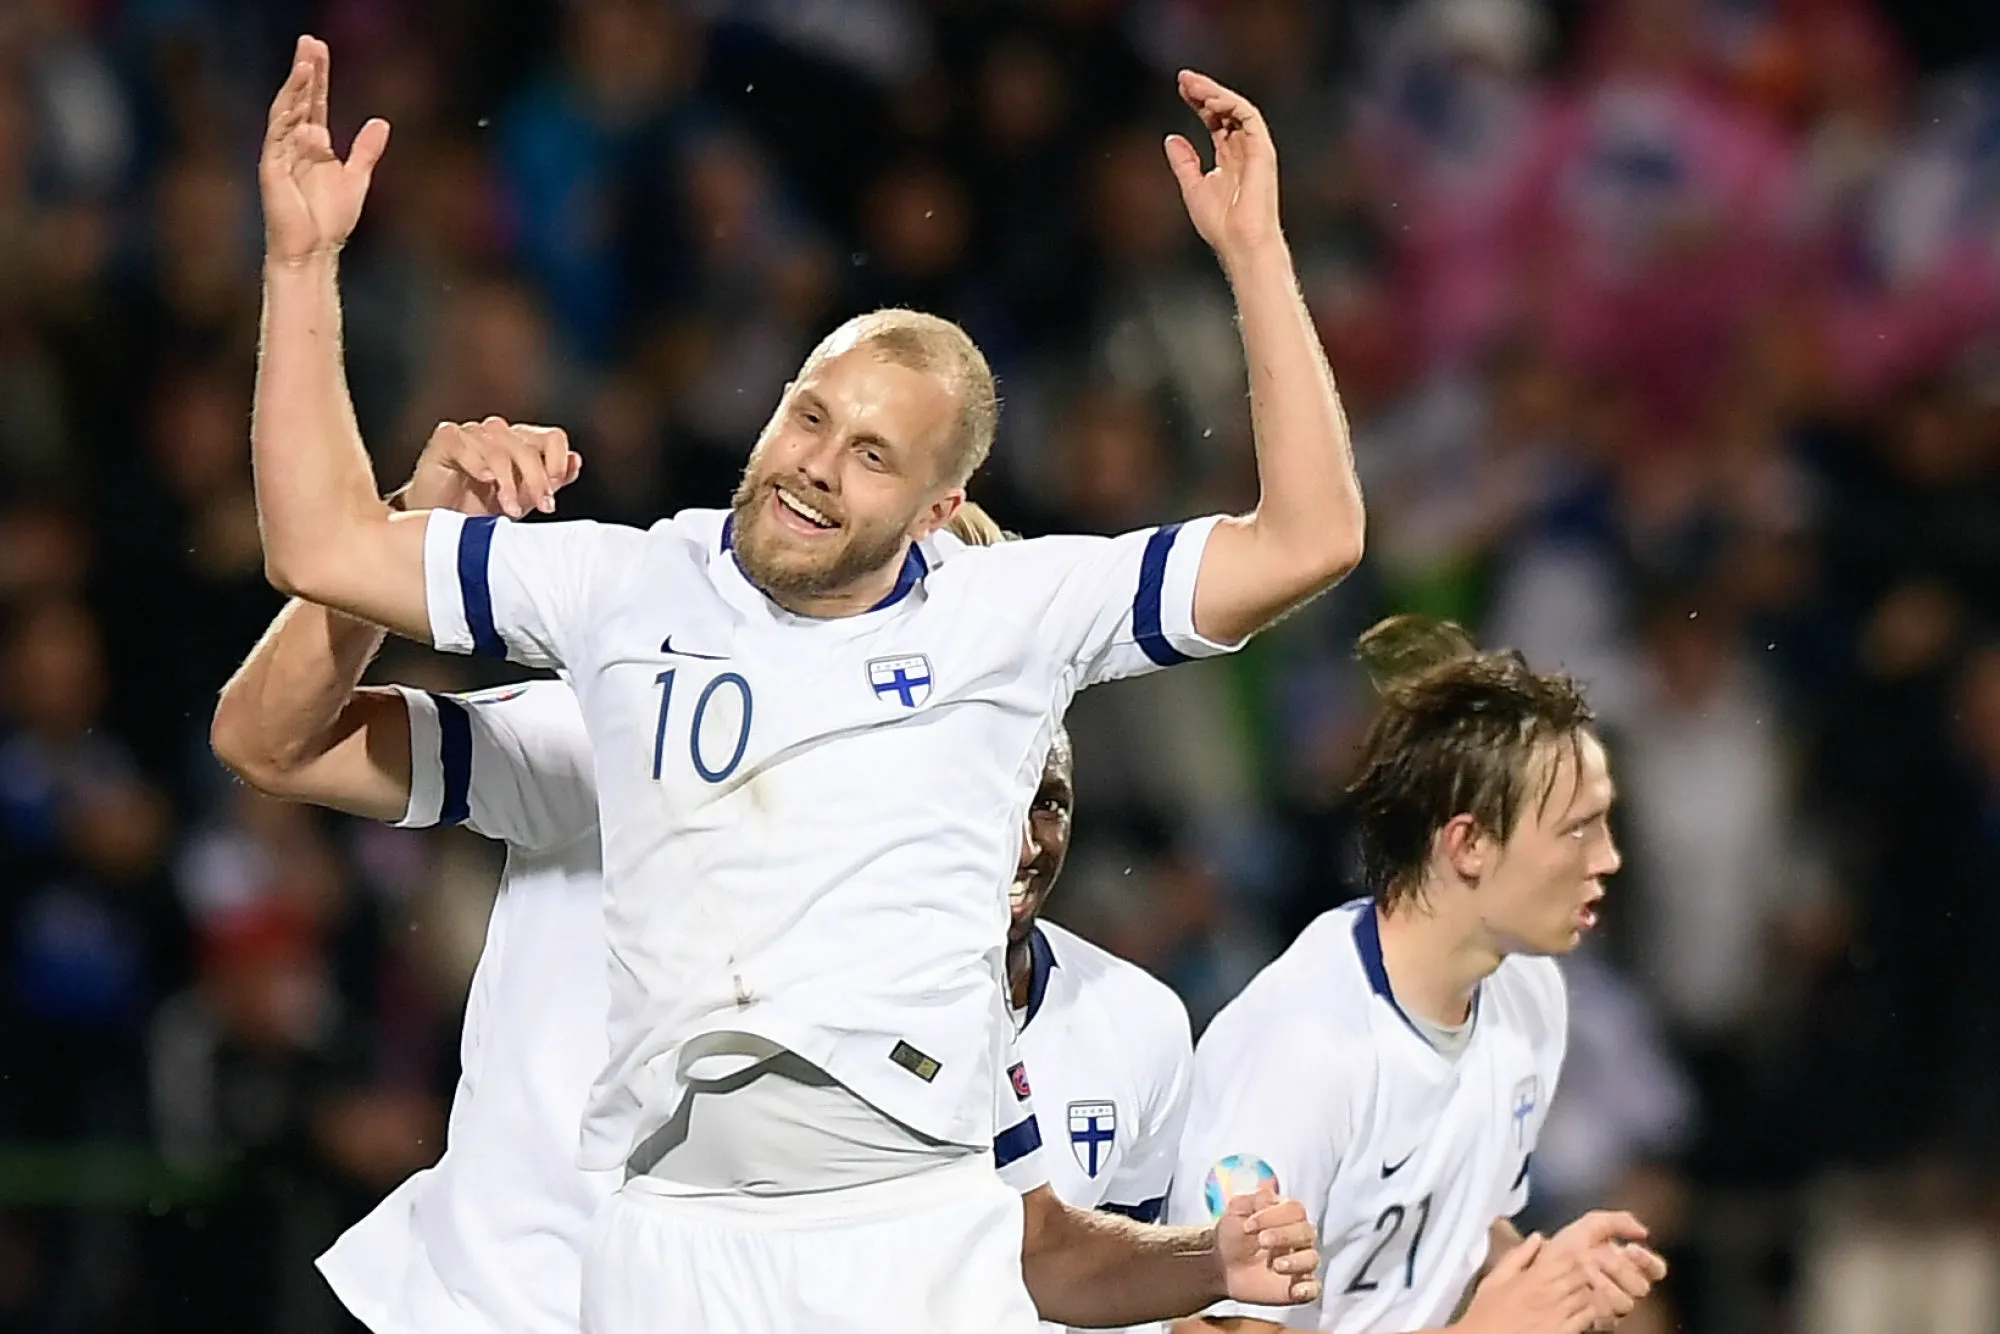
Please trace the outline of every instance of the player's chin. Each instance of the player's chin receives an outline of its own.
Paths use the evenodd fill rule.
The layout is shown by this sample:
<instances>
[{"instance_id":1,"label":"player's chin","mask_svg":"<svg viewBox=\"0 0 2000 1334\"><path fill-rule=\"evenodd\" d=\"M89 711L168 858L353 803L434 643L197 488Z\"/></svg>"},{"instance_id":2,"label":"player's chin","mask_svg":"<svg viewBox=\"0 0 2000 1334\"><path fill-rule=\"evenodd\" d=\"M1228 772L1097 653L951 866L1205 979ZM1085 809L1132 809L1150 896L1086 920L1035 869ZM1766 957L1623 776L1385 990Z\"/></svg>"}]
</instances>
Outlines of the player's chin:
<instances>
[{"instance_id":1,"label":"player's chin","mask_svg":"<svg viewBox=\"0 0 2000 1334\"><path fill-rule=\"evenodd\" d=\"M1556 931L1551 932L1546 947L1538 952L1549 955L1565 955L1579 948L1587 933L1588 928L1582 923L1572 920Z\"/></svg>"}]
</instances>

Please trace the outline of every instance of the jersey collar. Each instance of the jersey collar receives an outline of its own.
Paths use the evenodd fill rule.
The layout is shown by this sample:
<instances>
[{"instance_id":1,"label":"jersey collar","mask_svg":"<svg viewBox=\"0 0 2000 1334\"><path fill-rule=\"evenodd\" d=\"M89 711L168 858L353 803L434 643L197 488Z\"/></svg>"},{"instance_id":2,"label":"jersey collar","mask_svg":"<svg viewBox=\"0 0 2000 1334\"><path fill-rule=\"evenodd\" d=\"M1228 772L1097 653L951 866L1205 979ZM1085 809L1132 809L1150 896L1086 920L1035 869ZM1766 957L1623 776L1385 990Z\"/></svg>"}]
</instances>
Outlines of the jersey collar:
<instances>
[{"instance_id":1,"label":"jersey collar","mask_svg":"<svg viewBox=\"0 0 2000 1334\"><path fill-rule=\"evenodd\" d=\"M866 610L870 612L886 609L905 599L929 572L929 562L919 544L913 542L909 547L896 583L888 595ZM733 551L733 512L725 517L720 534L720 550L729 553L747 582L753 583Z\"/></svg>"},{"instance_id":2,"label":"jersey collar","mask_svg":"<svg viewBox=\"0 0 2000 1334\"><path fill-rule=\"evenodd\" d=\"M1373 900L1359 900L1356 905L1353 933L1359 958L1372 990L1388 1004L1402 1022L1429 1049L1436 1050L1430 1039L1403 1008L1395 996L1387 973L1380 939L1378 913ZM1479 1005L1479 989L1474 990L1471 1008L1471 1021L1476 1024Z\"/></svg>"},{"instance_id":3,"label":"jersey collar","mask_svg":"<svg viewBox=\"0 0 2000 1334\"><path fill-rule=\"evenodd\" d=\"M1031 1023L1041 1007L1045 997L1051 974L1057 965L1051 945L1039 925L1031 925L1027 939L1030 961L1029 990L1022 1029Z\"/></svg>"}]
</instances>

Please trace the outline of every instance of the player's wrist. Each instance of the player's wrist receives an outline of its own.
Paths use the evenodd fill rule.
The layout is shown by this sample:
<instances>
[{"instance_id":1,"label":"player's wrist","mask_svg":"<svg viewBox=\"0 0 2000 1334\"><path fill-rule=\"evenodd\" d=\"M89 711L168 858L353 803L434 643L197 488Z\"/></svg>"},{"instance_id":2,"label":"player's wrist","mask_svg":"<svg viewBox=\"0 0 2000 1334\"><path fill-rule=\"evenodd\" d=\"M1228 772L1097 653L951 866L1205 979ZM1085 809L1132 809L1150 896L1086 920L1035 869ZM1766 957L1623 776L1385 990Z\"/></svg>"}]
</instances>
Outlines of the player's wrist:
<instances>
[{"instance_id":1,"label":"player's wrist","mask_svg":"<svg viewBox=\"0 0 2000 1334\"><path fill-rule=\"evenodd\" d=\"M1228 1265L1221 1229L1234 1222L1240 1226L1241 1220L1226 1215L1215 1223L1206 1236L1200 1256L1207 1267L1206 1284L1209 1302L1229 1300L1236 1295L1230 1289Z\"/></svg>"},{"instance_id":2,"label":"player's wrist","mask_svg":"<svg viewBox=\"0 0 2000 1334\"><path fill-rule=\"evenodd\" d=\"M1233 241L1217 248L1218 261L1234 287L1264 279L1281 279L1292 282L1294 267L1289 247L1281 230L1274 229L1270 234L1247 240Z\"/></svg>"}]
</instances>

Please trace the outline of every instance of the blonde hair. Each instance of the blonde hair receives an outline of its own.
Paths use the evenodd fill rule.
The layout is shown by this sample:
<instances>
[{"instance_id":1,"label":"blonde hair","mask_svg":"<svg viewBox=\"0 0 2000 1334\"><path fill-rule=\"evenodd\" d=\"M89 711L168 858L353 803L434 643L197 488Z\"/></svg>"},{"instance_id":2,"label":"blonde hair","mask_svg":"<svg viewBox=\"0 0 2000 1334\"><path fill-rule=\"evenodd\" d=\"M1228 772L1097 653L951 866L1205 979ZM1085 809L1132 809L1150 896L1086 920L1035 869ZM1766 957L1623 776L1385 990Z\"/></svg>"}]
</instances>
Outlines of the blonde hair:
<instances>
[{"instance_id":1,"label":"blonde hair","mask_svg":"<svg viewBox=\"0 0 2000 1334\"><path fill-rule=\"evenodd\" d=\"M944 526L944 530L971 546L992 546L1013 539L1015 535L1007 533L977 502L968 499L962 502Z\"/></svg>"},{"instance_id":2,"label":"blonde hair","mask_svg":"<svg viewBox=\"0 0 2000 1334\"><path fill-rule=\"evenodd\" d=\"M884 308L848 319L825 337L808 356L798 374L802 380L825 360L865 345L890 362L939 377L959 397L959 407L942 473L951 486L962 486L987 459L993 442L999 410L996 383L988 362L974 341L960 326L941 317L903 308Z\"/></svg>"}]
</instances>

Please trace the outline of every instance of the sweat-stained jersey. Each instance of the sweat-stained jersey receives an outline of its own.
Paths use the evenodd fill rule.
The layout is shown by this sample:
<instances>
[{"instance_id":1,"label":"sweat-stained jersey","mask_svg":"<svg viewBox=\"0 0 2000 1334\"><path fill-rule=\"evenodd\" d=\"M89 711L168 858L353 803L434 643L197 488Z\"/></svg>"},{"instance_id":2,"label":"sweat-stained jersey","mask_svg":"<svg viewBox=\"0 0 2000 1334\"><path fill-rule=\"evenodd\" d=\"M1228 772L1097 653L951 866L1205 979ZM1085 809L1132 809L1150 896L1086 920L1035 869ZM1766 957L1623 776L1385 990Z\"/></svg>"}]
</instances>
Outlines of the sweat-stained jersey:
<instances>
[{"instance_id":1,"label":"sweat-stained jersey","mask_svg":"<svg viewBox=\"0 0 2000 1334\"><path fill-rule=\"evenodd\" d=\"M991 1130L995 1022L1004 1023L1006 889L1054 724L1076 689L1224 650L1193 631L1194 582L1213 519L1109 538L1047 538L973 549L940 535L911 550L896 589L868 613L823 621L791 615L763 596L736 564L726 513L691 510L644 531L586 523L516 523L433 512L426 538L427 600L435 644L567 669L592 741L602 820L611 974L611 1059L586 1121L586 1164L612 1168L670 1116L684 1092L674 1058L687 1039L708 1032L749 1032L798 1053L890 1117L946 1142L985 1147Z\"/></svg>"}]
</instances>

